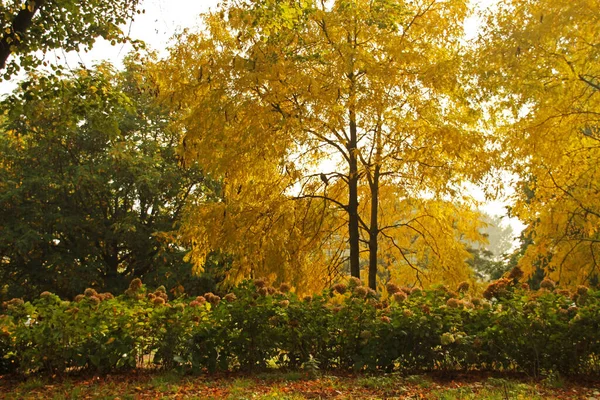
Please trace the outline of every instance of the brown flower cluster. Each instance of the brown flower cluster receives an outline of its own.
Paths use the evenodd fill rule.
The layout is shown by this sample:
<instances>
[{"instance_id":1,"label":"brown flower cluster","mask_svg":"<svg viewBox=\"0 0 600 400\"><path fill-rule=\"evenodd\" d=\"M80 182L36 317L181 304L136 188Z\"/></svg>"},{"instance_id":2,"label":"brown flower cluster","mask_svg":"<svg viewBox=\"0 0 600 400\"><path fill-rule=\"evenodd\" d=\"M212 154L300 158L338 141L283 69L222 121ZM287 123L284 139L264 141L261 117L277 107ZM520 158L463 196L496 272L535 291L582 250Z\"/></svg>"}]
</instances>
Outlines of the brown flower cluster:
<instances>
[{"instance_id":1,"label":"brown flower cluster","mask_svg":"<svg viewBox=\"0 0 600 400\"><path fill-rule=\"evenodd\" d=\"M398 291L393 294L394 301L398 302L396 303L401 303L405 301L408 297L405 292L401 291Z\"/></svg>"},{"instance_id":2,"label":"brown flower cluster","mask_svg":"<svg viewBox=\"0 0 600 400\"><path fill-rule=\"evenodd\" d=\"M282 283L279 288L279 291L283 293L287 293L290 292L291 288L291 286L287 283Z\"/></svg>"},{"instance_id":3,"label":"brown flower cluster","mask_svg":"<svg viewBox=\"0 0 600 400\"><path fill-rule=\"evenodd\" d=\"M457 291L460 293L464 293L469 291L470 286L469 282L465 281L462 281L458 286Z\"/></svg>"},{"instance_id":4,"label":"brown flower cluster","mask_svg":"<svg viewBox=\"0 0 600 400\"><path fill-rule=\"evenodd\" d=\"M342 283L339 283L335 285L334 284L333 289L334 291L342 295L346 293L347 289L346 285Z\"/></svg>"},{"instance_id":5,"label":"brown flower cluster","mask_svg":"<svg viewBox=\"0 0 600 400\"><path fill-rule=\"evenodd\" d=\"M230 303L234 302L237 298L235 294L233 293L228 293L228 294L224 296L224 300Z\"/></svg>"},{"instance_id":6,"label":"brown flower cluster","mask_svg":"<svg viewBox=\"0 0 600 400\"><path fill-rule=\"evenodd\" d=\"M197 296L196 299L190 302L190 306L193 307L198 307L203 306L206 302L206 298L203 296Z\"/></svg>"},{"instance_id":7,"label":"brown flower cluster","mask_svg":"<svg viewBox=\"0 0 600 400\"><path fill-rule=\"evenodd\" d=\"M508 290L512 282L512 281L507 278L501 278L496 281L489 284L483 294L484 297L489 300L493 298L498 298L508 294Z\"/></svg>"},{"instance_id":8,"label":"brown flower cluster","mask_svg":"<svg viewBox=\"0 0 600 400\"><path fill-rule=\"evenodd\" d=\"M550 291L554 290L556 286L555 282L547 278L543 280L542 281L540 284L540 288L543 289L550 290Z\"/></svg>"},{"instance_id":9,"label":"brown flower cluster","mask_svg":"<svg viewBox=\"0 0 600 400\"><path fill-rule=\"evenodd\" d=\"M208 303L209 302L211 305L215 306L219 304L221 299L220 296L216 295L211 292L209 292L204 294L204 297Z\"/></svg>"}]
</instances>

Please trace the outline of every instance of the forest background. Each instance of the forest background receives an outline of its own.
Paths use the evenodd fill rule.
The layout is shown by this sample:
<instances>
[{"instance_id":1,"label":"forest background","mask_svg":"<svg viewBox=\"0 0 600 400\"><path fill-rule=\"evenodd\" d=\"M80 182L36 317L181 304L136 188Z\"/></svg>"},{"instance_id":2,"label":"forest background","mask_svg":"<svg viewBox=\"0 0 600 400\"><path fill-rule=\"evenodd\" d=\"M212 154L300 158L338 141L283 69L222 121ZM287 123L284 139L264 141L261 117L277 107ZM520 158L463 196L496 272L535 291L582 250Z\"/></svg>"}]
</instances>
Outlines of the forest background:
<instances>
[{"instance_id":1,"label":"forest background","mask_svg":"<svg viewBox=\"0 0 600 400\"><path fill-rule=\"evenodd\" d=\"M204 16L198 29L181 32L158 55L127 39L128 24L145 6L132 1L86 2L3 2L4 85L16 86L2 101L2 135L0 145L0 275L2 299L36 296L45 289L69 298L89 287L116 293L125 289L133 278L180 293L199 294L221 290L245 278L266 277L275 282L290 282L298 293L312 293L355 275L378 291L388 283L425 287L437 284L496 279L513 266L520 265L534 287L546 276L566 286L597 285L598 206L597 167L599 65L597 1L499 2L482 17L478 35L464 36L465 21L472 9L465 1L228 1ZM54 63L66 51L91 47L100 36L128 55L118 69L104 62L91 67L79 62ZM486 202L507 191L514 192L507 213L527 225L515 250L509 228L479 212L483 200L473 195L475 186L482 189ZM29 26L21 32L16 24L30 13ZM126 42L133 43L132 53L123 47Z\"/></svg>"}]
</instances>

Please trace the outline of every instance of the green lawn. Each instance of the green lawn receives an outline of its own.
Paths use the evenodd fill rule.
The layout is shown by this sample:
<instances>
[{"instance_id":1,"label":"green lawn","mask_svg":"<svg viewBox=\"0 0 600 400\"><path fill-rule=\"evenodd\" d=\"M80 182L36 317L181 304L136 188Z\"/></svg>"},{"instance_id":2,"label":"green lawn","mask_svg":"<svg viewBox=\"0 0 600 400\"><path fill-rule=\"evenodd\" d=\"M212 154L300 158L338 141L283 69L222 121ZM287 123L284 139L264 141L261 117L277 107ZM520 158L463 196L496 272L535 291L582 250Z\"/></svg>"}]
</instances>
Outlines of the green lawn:
<instances>
[{"instance_id":1,"label":"green lawn","mask_svg":"<svg viewBox=\"0 0 600 400\"><path fill-rule=\"evenodd\" d=\"M169 398L180 399L346 399L548 399L600 399L600 383L586 382L571 382L561 379L534 381L521 378L496 378L464 375L453 380L421 376L382 375L378 376L360 375L325 375L310 378L298 372L253 374L255 375L235 374L211 376L186 376L173 373L143 372L103 377L30 378L25 381L10 377L0 377L0 399L153 399Z\"/></svg>"}]
</instances>

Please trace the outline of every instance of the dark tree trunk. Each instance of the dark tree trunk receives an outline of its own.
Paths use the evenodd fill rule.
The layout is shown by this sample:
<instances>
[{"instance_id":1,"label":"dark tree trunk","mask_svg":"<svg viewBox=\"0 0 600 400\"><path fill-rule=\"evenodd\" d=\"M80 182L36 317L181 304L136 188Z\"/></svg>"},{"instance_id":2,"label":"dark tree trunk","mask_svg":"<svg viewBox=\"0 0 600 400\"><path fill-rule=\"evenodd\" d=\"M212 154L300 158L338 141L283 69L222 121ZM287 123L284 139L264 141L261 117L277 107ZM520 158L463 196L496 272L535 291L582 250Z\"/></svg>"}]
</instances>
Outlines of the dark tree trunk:
<instances>
[{"instance_id":1,"label":"dark tree trunk","mask_svg":"<svg viewBox=\"0 0 600 400\"><path fill-rule=\"evenodd\" d=\"M349 160L349 181L348 179L349 191L348 211L349 219L349 235L350 257L350 268L351 276L356 277L360 279L359 240L359 227L358 204L358 179L357 144L357 134L356 117L353 105L351 105L349 113L350 136L350 140L348 144Z\"/></svg>"},{"instance_id":2,"label":"dark tree trunk","mask_svg":"<svg viewBox=\"0 0 600 400\"><path fill-rule=\"evenodd\" d=\"M32 24L32 20L37 11L43 6L46 0L36 0L31 11L28 6L24 9L20 10L13 20L10 33L4 33L0 41L0 70L5 69L7 60L11 53L11 46L19 47L20 39L24 36Z\"/></svg>"},{"instance_id":3,"label":"dark tree trunk","mask_svg":"<svg viewBox=\"0 0 600 400\"><path fill-rule=\"evenodd\" d=\"M376 290L377 281L378 259L378 235L379 231L378 220L378 205L379 183L380 166L376 165L372 181L370 182L371 200L371 213L369 231L369 265L368 284L371 289Z\"/></svg>"}]
</instances>

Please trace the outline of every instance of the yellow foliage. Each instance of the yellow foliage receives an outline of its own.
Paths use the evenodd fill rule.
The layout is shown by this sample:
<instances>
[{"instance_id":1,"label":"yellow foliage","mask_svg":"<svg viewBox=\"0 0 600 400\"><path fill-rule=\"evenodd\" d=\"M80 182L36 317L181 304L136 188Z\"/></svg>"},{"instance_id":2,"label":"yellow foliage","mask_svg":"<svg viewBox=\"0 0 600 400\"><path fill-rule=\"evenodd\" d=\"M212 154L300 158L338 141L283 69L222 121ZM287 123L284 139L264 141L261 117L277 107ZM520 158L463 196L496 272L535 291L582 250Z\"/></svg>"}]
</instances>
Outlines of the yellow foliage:
<instances>
[{"instance_id":1,"label":"yellow foliage","mask_svg":"<svg viewBox=\"0 0 600 400\"><path fill-rule=\"evenodd\" d=\"M514 0L500 3L499 10L489 18L489 26L480 41L479 61L486 60L480 66L480 84L487 89L485 96L493 95L491 117L501 127L497 130L503 137L507 167L521 176L513 213L529 225L527 233L533 241L521 262L523 269L531 275L537 266L543 266L550 278L564 285L576 285L598 276L600 207L600 146L600 63L598 48L600 37L600 0Z\"/></svg>"},{"instance_id":2,"label":"yellow foliage","mask_svg":"<svg viewBox=\"0 0 600 400\"><path fill-rule=\"evenodd\" d=\"M371 252L384 273L388 266L402 282L420 279L424 284L438 280L458 282L469 276L462 233L480 241L472 198L458 199L457 190L464 181L479 181L489 168L489 157L483 156L489 139L477 126L478 116L464 94L460 66L462 23L468 12L467 0L435 1L347 1L321 2L303 1L234 2L204 17L205 32L182 34L167 60L157 66L155 79L160 83L161 99L178 108L180 128L186 132L183 148L185 159L199 162L207 172L224 180L224 202L190 205L183 233L193 244L192 258L200 268L207 253L217 248L237 256L232 279L273 274L309 291L327 285L341 273L348 257L347 242L352 230L353 181L357 186L360 256ZM374 242L380 243L377 252L370 249Z\"/></svg>"}]
</instances>

